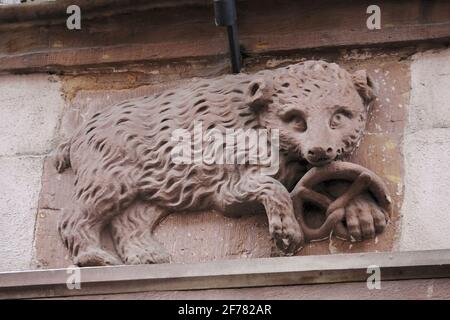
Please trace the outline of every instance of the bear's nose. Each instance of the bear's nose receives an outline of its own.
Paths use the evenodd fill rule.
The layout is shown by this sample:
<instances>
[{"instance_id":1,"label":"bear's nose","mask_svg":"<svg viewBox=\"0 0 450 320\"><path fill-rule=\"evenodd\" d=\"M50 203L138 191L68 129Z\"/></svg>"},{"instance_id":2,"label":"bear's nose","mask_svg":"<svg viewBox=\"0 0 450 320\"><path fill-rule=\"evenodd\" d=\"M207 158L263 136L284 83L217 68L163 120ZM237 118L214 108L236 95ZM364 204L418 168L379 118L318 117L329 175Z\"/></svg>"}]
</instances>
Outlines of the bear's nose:
<instances>
[{"instance_id":1,"label":"bear's nose","mask_svg":"<svg viewBox=\"0 0 450 320\"><path fill-rule=\"evenodd\" d=\"M326 148L318 147L314 147L316 148L311 148L307 153L307 159L308 161L316 163L321 162L325 162L331 160L332 160L333 150L334 149L330 147Z\"/></svg>"}]
</instances>

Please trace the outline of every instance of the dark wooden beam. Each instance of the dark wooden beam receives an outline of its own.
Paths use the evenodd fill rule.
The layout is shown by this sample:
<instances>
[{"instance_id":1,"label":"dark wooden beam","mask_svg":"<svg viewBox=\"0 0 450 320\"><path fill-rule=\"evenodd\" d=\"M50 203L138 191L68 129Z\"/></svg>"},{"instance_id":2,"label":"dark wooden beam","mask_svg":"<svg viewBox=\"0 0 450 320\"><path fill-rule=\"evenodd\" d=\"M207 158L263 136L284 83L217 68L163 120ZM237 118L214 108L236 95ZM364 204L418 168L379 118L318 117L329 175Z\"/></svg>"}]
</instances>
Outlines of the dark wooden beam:
<instances>
[{"instance_id":1,"label":"dark wooden beam","mask_svg":"<svg viewBox=\"0 0 450 320\"><path fill-rule=\"evenodd\" d=\"M226 30L214 25L212 1L202 0L157 1L131 0L112 1L108 0L93 1L83 0L67 1L63 0L44 4L0 8L0 71L9 72L48 71L63 71L71 68L82 69L91 66L104 66L210 57L227 57L228 52ZM372 1L358 0L318 0L314 1L298 0L240 0L238 4L238 23L241 43L249 55L286 53L295 51L326 48L381 46L396 44L404 45L414 43L436 41L448 43L450 39L450 1L440 0L381 0L377 2L381 9L382 29L371 31L366 28L366 8ZM65 24L67 16L65 9L68 3L80 4L82 12L82 29L77 31L68 30Z\"/></svg>"},{"instance_id":2,"label":"dark wooden beam","mask_svg":"<svg viewBox=\"0 0 450 320\"><path fill-rule=\"evenodd\" d=\"M0 273L0 299L17 298L33 298L138 292L155 291L235 288L290 285L368 281L368 266L380 266L381 281L436 278L450 278L450 250L385 253L345 254L319 256L309 256L220 261L206 263L95 267L81 268L81 289L68 290L66 283L70 273L65 269L61 269Z\"/></svg>"},{"instance_id":3,"label":"dark wooden beam","mask_svg":"<svg viewBox=\"0 0 450 320\"><path fill-rule=\"evenodd\" d=\"M48 2L30 2L22 4L7 5L0 7L0 23L15 23L35 21L39 20L43 21L51 19L63 17L68 6L75 4L79 6L83 9L83 13L92 16L120 14L127 12L139 11L143 9L148 10L160 8L168 8L194 6L208 6L212 2L209 0L154 0L150 1L146 0L98 0L94 1L90 0L48 0Z\"/></svg>"}]
</instances>

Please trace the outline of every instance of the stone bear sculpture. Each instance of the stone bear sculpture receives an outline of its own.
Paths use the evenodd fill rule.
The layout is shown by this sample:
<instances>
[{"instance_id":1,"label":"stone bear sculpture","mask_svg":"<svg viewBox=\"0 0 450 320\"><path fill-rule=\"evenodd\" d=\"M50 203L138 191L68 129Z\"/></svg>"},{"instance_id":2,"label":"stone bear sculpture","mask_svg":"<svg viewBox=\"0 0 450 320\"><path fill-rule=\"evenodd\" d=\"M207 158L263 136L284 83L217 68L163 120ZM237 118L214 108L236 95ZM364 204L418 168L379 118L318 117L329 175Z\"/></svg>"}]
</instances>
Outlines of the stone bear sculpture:
<instances>
[{"instance_id":1,"label":"stone bear sculpture","mask_svg":"<svg viewBox=\"0 0 450 320\"><path fill-rule=\"evenodd\" d=\"M303 235L295 216L289 192L310 166L321 166L349 154L357 145L364 131L369 107L375 97L372 83L363 70L352 74L335 64L322 61L307 61L273 70L266 70L253 74L226 75L213 79L197 79L176 89L119 103L95 114L77 129L73 136L58 148L54 165L60 173L70 166L76 177L74 185L74 209L65 211L59 225L59 232L75 263L81 266L121 264L161 263L170 261L168 253L152 236L152 231L161 219L172 212L213 209L228 215L245 214L255 208L264 209L268 219L270 233L278 248L289 255L302 247ZM262 174L258 164L181 163L174 161L171 155L178 142L171 138L173 131L181 129L192 132L196 123L201 122L204 128L225 131L229 129L277 130L279 138L279 170L272 175ZM358 240L372 237L386 226L384 215L372 199L362 197L353 200L347 209L346 224L351 235ZM100 233L104 227L110 227L115 247L121 260L101 248Z\"/></svg>"}]
</instances>

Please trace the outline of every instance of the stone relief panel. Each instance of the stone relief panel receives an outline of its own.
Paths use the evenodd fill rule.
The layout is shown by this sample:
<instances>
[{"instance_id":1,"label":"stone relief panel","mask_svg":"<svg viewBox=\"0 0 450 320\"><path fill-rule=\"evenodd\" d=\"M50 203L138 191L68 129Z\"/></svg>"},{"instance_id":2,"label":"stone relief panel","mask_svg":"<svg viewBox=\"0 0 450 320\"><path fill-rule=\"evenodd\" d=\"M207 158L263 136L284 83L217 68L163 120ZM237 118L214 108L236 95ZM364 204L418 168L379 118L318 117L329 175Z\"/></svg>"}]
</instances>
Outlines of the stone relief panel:
<instances>
[{"instance_id":1,"label":"stone relief panel","mask_svg":"<svg viewBox=\"0 0 450 320\"><path fill-rule=\"evenodd\" d=\"M108 103L111 97L89 92L80 93L73 104L79 106L78 111L69 112L65 120L67 139L58 149L55 158L46 160L40 205L42 221L37 227L36 258L38 266L61 266L72 261L83 266L98 265L206 261L211 259L387 250L392 249L395 232L396 213L401 201L401 167L389 172L389 166L397 163L369 165L373 158L366 158L371 148L396 149L395 134L386 138L379 124L371 122L380 108L380 97L386 98L386 83L379 79L379 69L364 71L356 64L348 71L336 64L322 61L305 61L279 68L248 74L184 81L164 90L143 88L127 93L112 93L114 103ZM269 157L261 160L261 155L251 158L251 143L240 149L237 132L240 128L248 135L243 138L252 141L251 132L257 132L258 147L262 140ZM54 251L46 253L38 247L48 241L60 241ZM280 150L277 166L272 161L273 150ZM230 148L235 156L234 162L227 162L227 152ZM227 141L226 131L234 130L234 142ZM196 129L204 133L196 146ZM388 96L399 96L391 86ZM223 155L223 162L218 161L218 153ZM381 120L383 127L392 123ZM189 139L183 140L183 134L190 134ZM50 229L58 227L59 235ZM201 152L200 162L195 156ZM378 99L375 83L379 86ZM382 146L377 139L383 139Z\"/></svg>"}]
</instances>

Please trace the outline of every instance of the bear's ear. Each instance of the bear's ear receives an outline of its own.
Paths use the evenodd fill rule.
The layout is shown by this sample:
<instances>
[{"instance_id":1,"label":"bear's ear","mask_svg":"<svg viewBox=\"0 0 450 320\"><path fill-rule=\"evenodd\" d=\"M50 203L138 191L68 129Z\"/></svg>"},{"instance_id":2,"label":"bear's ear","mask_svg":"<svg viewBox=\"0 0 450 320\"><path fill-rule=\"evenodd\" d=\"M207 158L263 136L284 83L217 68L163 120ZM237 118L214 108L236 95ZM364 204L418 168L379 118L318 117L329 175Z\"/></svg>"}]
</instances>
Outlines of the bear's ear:
<instances>
[{"instance_id":1,"label":"bear's ear","mask_svg":"<svg viewBox=\"0 0 450 320\"><path fill-rule=\"evenodd\" d=\"M357 70L352 76L353 82L355 87L362 98L364 102L367 106L370 106L372 102L376 99L376 88L374 83L370 76L368 76L366 70Z\"/></svg>"},{"instance_id":2,"label":"bear's ear","mask_svg":"<svg viewBox=\"0 0 450 320\"><path fill-rule=\"evenodd\" d=\"M272 95L273 87L272 81L270 81L262 76L251 81L245 91L245 97L247 105L254 111L257 112L266 106L270 101Z\"/></svg>"}]
</instances>

